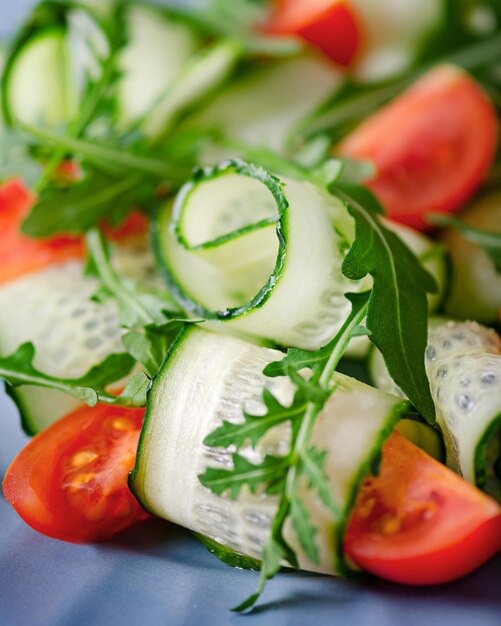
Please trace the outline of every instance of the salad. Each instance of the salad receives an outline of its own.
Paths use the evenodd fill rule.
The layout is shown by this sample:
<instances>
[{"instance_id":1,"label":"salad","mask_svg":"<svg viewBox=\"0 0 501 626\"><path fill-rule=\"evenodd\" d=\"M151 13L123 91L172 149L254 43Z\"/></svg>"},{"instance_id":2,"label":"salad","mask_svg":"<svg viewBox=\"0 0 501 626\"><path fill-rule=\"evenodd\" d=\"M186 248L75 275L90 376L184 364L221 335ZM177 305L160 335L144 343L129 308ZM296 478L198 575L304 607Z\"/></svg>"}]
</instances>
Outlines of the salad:
<instances>
[{"instance_id":1,"label":"salad","mask_svg":"<svg viewBox=\"0 0 501 626\"><path fill-rule=\"evenodd\" d=\"M252 610L267 582L285 566L359 579L371 575L407 585L442 584L473 571L501 550L501 175L498 145L501 96L501 8L496 0L373 2L366 0L214 0L161 3L44 0L37 5L5 49L1 83L0 188L0 377L17 406L24 430L34 437L12 462L3 480L3 494L26 523L43 535L74 543L101 542L153 515L185 526L225 564L261 571L257 592L235 606L235 611ZM344 373L354 359L368 369L361 381Z\"/></svg>"}]
</instances>

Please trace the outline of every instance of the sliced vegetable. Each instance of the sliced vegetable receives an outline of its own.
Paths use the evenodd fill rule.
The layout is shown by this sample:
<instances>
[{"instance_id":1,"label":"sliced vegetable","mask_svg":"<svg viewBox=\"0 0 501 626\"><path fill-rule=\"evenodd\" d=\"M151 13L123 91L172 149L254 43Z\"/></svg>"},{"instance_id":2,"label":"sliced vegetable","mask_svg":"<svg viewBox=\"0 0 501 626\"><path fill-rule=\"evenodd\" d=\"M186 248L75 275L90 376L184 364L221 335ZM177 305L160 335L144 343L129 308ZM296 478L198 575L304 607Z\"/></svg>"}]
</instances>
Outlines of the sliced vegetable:
<instances>
[{"instance_id":1,"label":"sliced vegetable","mask_svg":"<svg viewBox=\"0 0 501 626\"><path fill-rule=\"evenodd\" d=\"M53 538L76 543L104 541L116 533L148 517L127 488L127 478L134 461L144 411L99 406L82 408L61 419L35 438L23 449L10 466L3 481L3 491L6 498L25 522L38 532Z\"/></svg>"},{"instance_id":2,"label":"sliced vegetable","mask_svg":"<svg viewBox=\"0 0 501 626\"><path fill-rule=\"evenodd\" d=\"M0 186L0 228L2 235L0 242L0 285L22 276L52 265L83 258L85 252L81 238L72 236L59 236L48 239L34 239L21 233L22 224L34 201L34 196L19 180L13 179ZM148 222L145 216L133 210L120 227L112 228L103 223L104 230L111 239L118 242L127 242L132 245L139 243L137 239L143 239L143 252L144 250L144 236L148 227ZM63 175L74 174L71 164L65 164Z\"/></svg>"},{"instance_id":3,"label":"sliced vegetable","mask_svg":"<svg viewBox=\"0 0 501 626\"><path fill-rule=\"evenodd\" d=\"M465 575L476 569L501 549L501 508L492 500L474 488L395 432L384 445L379 475L367 479L360 490L355 508L349 522L344 544L347 555L364 570L391 581L411 585L425 585L445 583Z\"/></svg>"},{"instance_id":4,"label":"sliced vegetable","mask_svg":"<svg viewBox=\"0 0 501 626\"><path fill-rule=\"evenodd\" d=\"M128 41L120 56L119 65L123 76L118 84L117 111L119 123L125 126L141 120L163 96L170 87L191 57L201 45L199 38L187 24L171 16L157 7L141 5L133 2L127 9L125 18Z\"/></svg>"},{"instance_id":5,"label":"sliced vegetable","mask_svg":"<svg viewBox=\"0 0 501 626\"><path fill-rule=\"evenodd\" d=\"M154 226L153 235L157 256L173 292L184 307L197 316L212 320L212 327L222 329L222 322L229 329L282 344L314 349L326 344L340 327L349 311L349 304L343 293L363 288L361 283L352 283L341 274L341 264L353 226L346 210L340 201L313 184L289 179L281 181L261 168L235 161L202 171L182 189L175 203L172 226L169 206L161 211ZM287 325L283 318L283 311L287 311Z\"/></svg>"},{"instance_id":6,"label":"sliced vegetable","mask_svg":"<svg viewBox=\"0 0 501 626\"><path fill-rule=\"evenodd\" d=\"M278 35L297 35L316 48L320 50L335 62L342 66L350 66L360 51L362 33L358 15L351 3L343 0L315 0L306 2L302 0L275 0L275 9L266 28L268 33Z\"/></svg>"},{"instance_id":7,"label":"sliced vegetable","mask_svg":"<svg viewBox=\"0 0 501 626\"><path fill-rule=\"evenodd\" d=\"M501 275L496 270L494 263L485 250L469 241L456 229L449 229L443 233L443 240L449 251L452 263L451 284L445 304L447 314L465 319L475 319L483 323L494 323L499 319L498 313L501 308ZM494 233L501 233L501 193L496 193L476 200L460 218L463 223L474 228L478 228L490 231Z\"/></svg>"},{"instance_id":8,"label":"sliced vegetable","mask_svg":"<svg viewBox=\"0 0 501 626\"><path fill-rule=\"evenodd\" d=\"M499 433L501 425L501 340L494 330L485 328L474 322L437 321L430 325L426 361L426 367L437 412L437 421L442 430L447 450L447 463L467 479L501 500L501 482L496 466L501 455L499 448ZM381 355L375 350L371 357L371 376L376 386L388 392L403 395L388 375Z\"/></svg>"},{"instance_id":9,"label":"sliced vegetable","mask_svg":"<svg viewBox=\"0 0 501 626\"><path fill-rule=\"evenodd\" d=\"M404 3L397 3L392 0L381 0L376 3L370 0L275 0L274 9L266 28L273 35L297 35L312 46L319 49L338 65L347 67L359 80L370 82L384 79L409 69L420 54L424 45L431 34L441 26L445 17L445 0L408 0Z\"/></svg>"},{"instance_id":10,"label":"sliced vegetable","mask_svg":"<svg viewBox=\"0 0 501 626\"><path fill-rule=\"evenodd\" d=\"M70 67L66 29L53 27L42 30L28 39L8 61L2 81L2 101L5 118L11 124L17 121L29 123L37 123L41 121L45 124L55 126L68 120L76 109L75 92L71 85Z\"/></svg>"},{"instance_id":11,"label":"sliced vegetable","mask_svg":"<svg viewBox=\"0 0 501 626\"><path fill-rule=\"evenodd\" d=\"M262 372L264 365L283 358L283 353L252 345L238 339L193 328L183 332L173 347L151 390L148 411L140 441L136 466L131 478L131 487L145 508L155 514L185 526L241 554L259 559L270 532L270 525L276 513L277 498L255 488L241 490L237 499L238 487L227 485L218 490L221 494L228 488L228 497L221 498L202 486L198 476L210 467L213 476L231 468L235 457L244 455L250 472L266 457L271 465L287 455L290 444L290 430L284 424L270 428L260 444L253 449L252 425L258 428L260 418L244 420L243 410L254 415L262 415L265 409L262 395L265 385L284 407L290 406L295 385L286 377L266 378ZM392 427L407 408L406 404L350 378L336 373L333 392L315 423L311 441L312 468L319 471L313 457L326 455L325 468L327 494L320 499L316 491L299 484L301 499L318 531L315 538L318 549L318 563L309 559L288 524L285 531L286 541L295 548L301 568L332 573L345 567L339 547L345 524L361 480L368 473ZM239 456L224 448L204 445L207 436L224 422L247 424L249 430L247 440L243 431L237 443L244 443ZM326 500L333 503L329 509L323 504Z\"/></svg>"},{"instance_id":12,"label":"sliced vegetable","mask_svg":"<svg viewBox=\"0 0 501 626\"><path fill-rule=\"evenodd\" d=\"M432 70L391 103L364 122L339 145L339 153L344 157L373 159L378 171L377 177L368 184L381 201L391 218L419 229L426 228L426 214L434 212L450 212L460 209L482 182L492 162L496 148L498 125L495 109L477 83L463 71L453 66L441 66Z\"/></svg>"},{"instance_id":13,"label":"sliced vegetable","mask_svg":"<svg viewBox=\"0 0 501 626\"><path fill-rule=\"evenodd\" d=\"M18 180L11 180L0 187L0 229L2 236L0 243L0 285L7 282L45 267L72 259L77 259L83 257L83 247L79 238L62 236L48 240L36 240L23 235L19 231L23 220L28 213L34 200L33 194Z\"/></svg>"}]
</instances>

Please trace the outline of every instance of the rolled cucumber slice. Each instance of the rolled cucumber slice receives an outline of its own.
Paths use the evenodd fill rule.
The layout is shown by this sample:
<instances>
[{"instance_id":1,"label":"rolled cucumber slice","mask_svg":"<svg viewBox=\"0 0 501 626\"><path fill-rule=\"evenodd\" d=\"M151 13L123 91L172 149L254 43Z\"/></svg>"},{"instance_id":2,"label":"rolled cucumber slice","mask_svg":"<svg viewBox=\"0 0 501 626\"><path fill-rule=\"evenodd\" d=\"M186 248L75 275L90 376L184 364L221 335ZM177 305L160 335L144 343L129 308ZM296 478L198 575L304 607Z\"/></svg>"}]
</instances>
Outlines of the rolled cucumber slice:
<instances>
[{"instance_id":1,"label":"rolled cucumber slice","mask_svg":"<svg viewBox=\"0 0 501 626\"><path fill-rule=\"evenodd\" d=\"M232 462L231 454L227 449L206 447L203 443L205 437L225 420L236 421L243 419L243 408L256 414L263 410L262 391L266 385L284 405L292 400L293 386L288 378L268 379L261 373L265 365L284 356L281 352L249 344L239 339L192 328L183 332L174 344L162 369L155 379L149 398L149 406L140 440L136 465L131 477L131 487L143 506L154 514L189 528L240 554L259 560L262 548L269 535L271 522L276 512L277 502L274 496L254 495L244 489L237 501L215 495L200 484L198 477L208 467L228 468ZM336 518L328 513L315 494L306 489L300 493L319 531L317 537L321 560L319 566L310 562L295 540L290 527L286 527L286 537L296 549L301 568L333 574L343 570L342 535L360 484L379 455L383 444L398 419L408 408L408 404L340 374L335 376L337 386L316 422L312 443L328 453L326 470L339 513ZM252 462L258 462L266 448L267 454L287 454L289 435L287 427L279 427L270 431L257 449L247 447L240 451Z\"/></svg>"},{"instance_id":2,"label":"rolled cucumber slice","mask_svg":"<svg viewBox=\"0 0 501 626\"><path fill-rule=\"evenodd\" d=\"M283 345L314 349L326 344L335 334L348 314L350 306L343 293L364 288L365 283L356 283L345 278L340 269L354 225L343 204L325 191L308 182L277 178L261 168L238 161L232 161L199 172L181 191L176 200L172 216L167 206L160 212L153 226L153 240L158 260L175 296L185 309L208 320L211 327L271 341Z\"/></svg>"},{"instance_id":3,"label":"rolled cucumber slice","mask_svg":"<svg viewBox=\"0 0 501 626\"><path fill-rule=\"evenodd\" d=\"M76 100L71 78L67 33L64 27L45 28L31 37L10 58L6 67L2 83L2 104L6 121L10 124L19 121L26 123L55 126L69 119L76 108Z\"/></svg>"},{"instance_id":4,"label":"rolled cucumber slice","mask_svg":"<svg viewBox=\"0 0 501 626\"><path fill-rule=\"evenodd\" d=\"M426 367L437 412L437 421L443 433L447 454L447 464L468 480L497 497L501 497L501 484L496 468L501 456L499 448L499 434L501 426L501 338L492 330L473 322L461 322L447 321L430 325L426 361ZM370 368L372 380L377 387L389 393L403 395L388 375L383 358L375 349L371 355Z\"/></svg>"}]
</instances>

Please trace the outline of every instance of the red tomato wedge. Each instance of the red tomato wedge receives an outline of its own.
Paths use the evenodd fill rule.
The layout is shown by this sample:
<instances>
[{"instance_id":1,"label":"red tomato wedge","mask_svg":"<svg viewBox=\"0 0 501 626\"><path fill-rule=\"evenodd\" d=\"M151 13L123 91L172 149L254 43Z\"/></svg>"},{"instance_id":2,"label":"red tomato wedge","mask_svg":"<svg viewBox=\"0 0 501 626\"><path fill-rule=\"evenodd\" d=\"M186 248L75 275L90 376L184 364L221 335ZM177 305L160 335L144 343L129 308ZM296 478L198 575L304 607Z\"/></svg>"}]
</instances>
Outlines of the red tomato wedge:
<instances>
[{"instance_id":1,"label":"red tomato wedge","mask_svg":"<svg viewBox=\"0 0 501 626\"><path fill-rule=\"evenodd\" d=\"M34 239L20 233L19 229L24 218L29 211L34 201L34 197L28 189L18 180L11 180L0 187L0 284L47 266L83 256L83 246L81 240L75 237L56 237L47 241Z\"/></svg>"},{"instance_id":2,"label":"red tomato wedge","mask_svg":"<svg viewBox=\"0 0 501 626\"><path fill-rule=\"evenodd\" d=\"M138 441L144 413L144 409L129 409L99 405L93 408L83 407L61 419L32 439L10 465L3 482L3 490L6 498L25 522L38 532L53 538L76 543L100 542L148 516L128 489L128 474L134 465Z\"/></svg>"},{"instance_id":3,"label":"red tomato wedge","mask_svg":"<svg viewBox=\"0 0 501 626\"><path fill-rule=\"evenodd\" d=\"M464 71L454 66L441 66L429 72L399 97L364 122L341 143L337 152L340 156L357 159L363 158L370 159L375 163L379 174L368 185L379 198L391 218L417 229L427 229L426 214L434 212L452 212L460 209L480 185L493 162L497 144L498 124L495 109L479 85Z\"/></svg>"},{"instance_id":4,"label":"red tomato wedge","mask_svg":"<svg viewBox=\"0 0 501 626\"><path fill-rule=\"evenodd\" d=\"M58 236L45 240L35 239L22 234L20 228L23 220L28 213L35 199L32 193L18 180L12 180L0 186L0 284L4 283L48 266L84 256L84 246L81 238L74 236ZM147 218L142 214L136 211L131 213L127 220L118 228L114 229L103 227L108 236L116 241L122 241L147 230L148 225Z\"/></svg>"},{"instance_id":5,"label":"red tomato wedge","mask_svg":"<svg viewBox=\"0 0 501 626\"><path fill-rule=\"evenodd\" d=\"M444 583L461 577L476 569L501 549L501 509L496 502L475 488L395 432L384 445L380 475L368 478L361 489L345 537L345 550L348 556L364 570L388 580L409 585L423 585Z\"/></svg>"},{"instance_id":6,"label":"red tomato wedge","mask_svg":"<svg viewBox=\"0 0 501 626\"><path fill-rule=\"evenodd\" d=\"M327 56L341 66L348 66L353 63L361 46L361 31L356 13L346 0L277 0L275 8L270 21L266 27L268 33L274 35L298 36L314 47L318 48Z\"/></svg>"}]
</instances>

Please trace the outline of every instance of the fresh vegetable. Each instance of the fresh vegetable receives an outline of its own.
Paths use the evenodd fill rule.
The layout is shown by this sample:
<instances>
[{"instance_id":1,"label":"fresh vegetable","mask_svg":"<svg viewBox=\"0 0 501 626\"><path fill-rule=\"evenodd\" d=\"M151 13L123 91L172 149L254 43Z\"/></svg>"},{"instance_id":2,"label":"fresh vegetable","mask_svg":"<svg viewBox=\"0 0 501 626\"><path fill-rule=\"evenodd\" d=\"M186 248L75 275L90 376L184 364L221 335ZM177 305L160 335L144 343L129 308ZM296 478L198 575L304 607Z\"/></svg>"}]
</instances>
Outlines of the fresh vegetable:
<instances>
[{"instance_id":1,"label":"fresh vegetable","mask_svg":"<svg viewBox=\"0 0 501 626\"><path fill-rule=\"evenodd\" d=\"M494 107L477 83L463 71L454 66L441 66L432 70L391 103L364 122L341 143L338 149L340 155L351 158L368 158L374 161L378 174L368 185L379 198L391 218L418 229L427 228L426 216L430 213L456 211L462 207L483 181L493 161L497 143L498 123Z\"/></svg>"},{"instance_id":2,"label":"fresh vegetable","mask_svg":"<svg viewBox=\"0 0 501 626\"><path fill-rule=\"evenodd\" d=\"M48 266L70 260L82 258L84 253L81 240L73 237L61 236L54 238L49 241L42 241L29 238L19 232L22 221L28 213L34 201L32 193L18 180L12 180L0 186L0 229L2 236L0 243L0 284L4 283Z\"/></svg>"},{"instance_id":3,"label":"fresh vegetable","mask_svg":"<svg viewBox=\"0 0 501 626\"><path fill-rule=\"evenodd\" d=\"M362 34L358 15L350 3L343 0L318 0L307 2L300 0L275 0L275 10L265 28L269 33L277 35L297 35L313 46L319 49L334 61L342 66L350 66L360 50Z\"/></svg>"},{"instance_id":4,"label":"fresh vegetable","mask_svg":"<svg viewBox=\"0 0 501 626\"><path fill-rule=\"evenodd\" d=\"M407 404L333 371L351 333L365 313L361 295L354 302L353 314L336 341L322 354L305 353L294 366L289 362L299 356L293 353L285 360L280 352L252 345L239 339L195 329L184 331L173 346L161 371L154 382L131 483L133 490L147 510L200 532L240 553L256 558L263 558L262 576L271 577L274 563L279 567L282 560L315 571L345 571L346 567L339 544L359 483L368 472L393 426L407 409ZM314 375L303 389L298 375L294 377L298 390L289 378L279 374L282 367L296 371L312 366ZM261 370L265 369L274 378L267 378ZM174 470L176 481L167 479Z\"/></svg>"},{"instance_id":5,"label":"fresh vegetable","mask_svg":"<svg viewBox=\"0 0 501 626\"><path fill-rule=\"evenodd\" d=\"M60 420L33 439L18 455L9 468L3 482L3 491L6 498L26 523L39 532L51 537L75 543L103 541L120 531L148 517L127 488L127 478L134 461L144 411L101 406L81 408Z\"/></svg>"},{"instance_id":6,"label":"fresh vegetable","mask_svg":"<svg viewBox=\"0 0 501 626\"><path fill-rule=\"evenodd\" d=\"M475 322L459 322L438 320L430 325L426 355L426 367L437 412L437 421L444 435L448 464L468 480L501 500L501 486L497 465L501 456L499 449L499 432L501 425L501 339L494 330L483 327ZM404 396L388 375L381 355L375 350L371 357L371 373L374 384L387 392Z\"/></svg>"},{"instance_id":7,"label":"fresh vegetable","mask_svg":"<svg viewBox=\"0 0 501 626\"><path fill-rule=\"evenodd\" d=\"M451 274L451 285L445 305L446 314L465 319L474 319L480 322L489 324L498 320L501 307L501 276L496 263L496 257L499 265L501 242L501 192L482 197L476 201L461 215L459 228L454 226L446 230L442 235L443 242L449 251L452 263ZM497 238L497 258L493 243L491 255L488 248L479 245L479 241L468 237L468 232L461 232L465 228L480 229L492 238Z\"/></svg>"},{"instance_id":8,"label":"fresh vegetable","mask_svg":"<svg viewBox=\"0 0 501 626\"><path fill-rule=\"evenodd\" d=\"M491 499L475 489L395 432L384 445L381 465L379 474L366 480L358 495L356 504L348 525L344 545L347 555L363 569L391 581L412 585L427 585L444 583L460 577L476 569L501 549L501 508Z\"/></svg>"}]
</instances>

